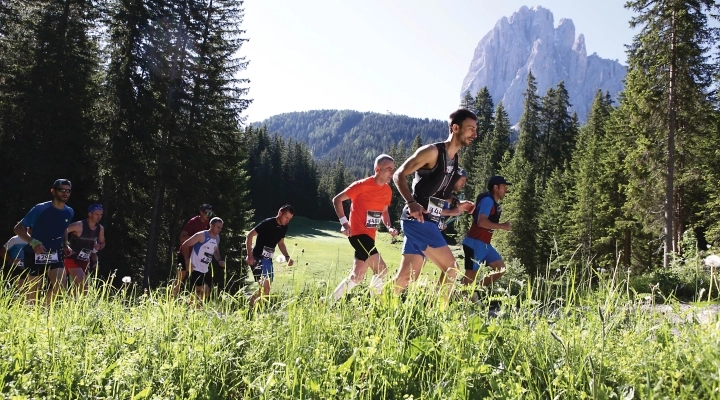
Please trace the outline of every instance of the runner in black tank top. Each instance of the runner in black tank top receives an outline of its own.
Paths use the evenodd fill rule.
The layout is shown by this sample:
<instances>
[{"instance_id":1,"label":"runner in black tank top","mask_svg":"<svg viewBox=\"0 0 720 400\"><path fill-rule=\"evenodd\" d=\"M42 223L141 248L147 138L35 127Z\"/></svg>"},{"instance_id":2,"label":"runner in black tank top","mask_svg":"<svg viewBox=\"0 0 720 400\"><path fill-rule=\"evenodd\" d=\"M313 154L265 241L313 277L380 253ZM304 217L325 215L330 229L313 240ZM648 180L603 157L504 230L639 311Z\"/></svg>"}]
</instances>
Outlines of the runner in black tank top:
<instances>
[{"instance_id":1,"label":"runner in black tank top","mask_svg":"<svg viewBox=\"0 0 720 400\"><path fill-rule=\"evenodd\" d=\"M83 292L87 292L87 285L88 265L99 250L105 247L104 227L98 223L103 215L103 209L101 204L93 204L88 209L88 218L83 220L74 222L67 227L68 240L72 253L65 257L64 264L66 272L74 284L73 290L77 295L82 287Z\"/></svg>"},{"instance_id":2,"label":"runner in black tank top","mask_svg":"<svg viewBox=\"0 0 720 400\"><path fill-rule=\"evenodd\" d=\"M458 167L457 153L462 147L469 146L477 136L477 117L470 110L460 109L450 115L449 132L448 139L444 142L427 145L420 148L399 167L394 176L395 185L406 203L401 216L401 225L405 235L402 254L422 254L427 257L447 275L447 284L454 283L457 277L458 268L455 259L440 232L437 225L442 209L443 200L434 198L443 192L447 187L453 174ZM405 289L411 278L418 275L422 265L401 266L395 278L395 291L399 293ZM415 174L412 191L408 187L406 179L411 174ZM445 296L449 295L449 291L445 291Z\"/></svg>"}]
</instances>

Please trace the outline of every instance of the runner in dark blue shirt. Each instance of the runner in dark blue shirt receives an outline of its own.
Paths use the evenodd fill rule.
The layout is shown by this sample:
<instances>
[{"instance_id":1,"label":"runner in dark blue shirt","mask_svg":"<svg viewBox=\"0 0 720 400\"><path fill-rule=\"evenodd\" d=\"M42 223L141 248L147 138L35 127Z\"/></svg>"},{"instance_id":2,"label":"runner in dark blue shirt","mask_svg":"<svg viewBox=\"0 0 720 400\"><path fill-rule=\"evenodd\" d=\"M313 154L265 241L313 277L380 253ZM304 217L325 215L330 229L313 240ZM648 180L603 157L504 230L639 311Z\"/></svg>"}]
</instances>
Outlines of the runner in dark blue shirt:
<instances>
[{"instance_id":1,"label":"runner in dark blue shirt","mask_svg":"<svg viewBox=\"0 0 720 400\"><path fill-rule=\"evenodd\" d=\"M72 252L67 245L66 229L72 221L74 211L66 205L70 195L72 186L70 181L66 179L59 179L54 182L52 189L53 200L35 205L22 220L15 226L14 231L18 237L28 243L24 250L24 264L28 271L29 280L28 303L34 303L37 299L37 293L41 286L46 272L51 284L45 301L48 305L65 281L65 276L63 260L65 254ZM32 238L28 233L28 228L31 228Z\"/></svg>"}]
</instances>

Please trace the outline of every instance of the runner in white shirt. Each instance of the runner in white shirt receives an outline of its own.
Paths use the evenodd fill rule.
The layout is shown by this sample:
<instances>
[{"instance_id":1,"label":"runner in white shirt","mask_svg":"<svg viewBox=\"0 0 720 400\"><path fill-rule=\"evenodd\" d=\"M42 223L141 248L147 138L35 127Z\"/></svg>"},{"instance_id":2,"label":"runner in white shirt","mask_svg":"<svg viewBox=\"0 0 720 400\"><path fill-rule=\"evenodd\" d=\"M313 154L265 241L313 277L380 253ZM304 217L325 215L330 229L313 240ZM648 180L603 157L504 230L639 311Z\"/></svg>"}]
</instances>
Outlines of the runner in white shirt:
<instances>
[{"instance_id":1,"label":"runner in white shirt","mask_svg":"<svg viewBox=\"0 0 720 400\"><path fill-rule=\"evenodd\" d=\"M210 219L210 229L201 231L195 234L183 243L181 248L181 252L191 273L190 280L195 286L195 293L201 302L205 301L209 296L212 283L212 274L208 269L214 255L216 259L220 260L219 252L220 232L223 226L223 220L217 217ZM219 261L219 265L224 268L225 264L224 261Z\"/></svg>"}]
</instances>

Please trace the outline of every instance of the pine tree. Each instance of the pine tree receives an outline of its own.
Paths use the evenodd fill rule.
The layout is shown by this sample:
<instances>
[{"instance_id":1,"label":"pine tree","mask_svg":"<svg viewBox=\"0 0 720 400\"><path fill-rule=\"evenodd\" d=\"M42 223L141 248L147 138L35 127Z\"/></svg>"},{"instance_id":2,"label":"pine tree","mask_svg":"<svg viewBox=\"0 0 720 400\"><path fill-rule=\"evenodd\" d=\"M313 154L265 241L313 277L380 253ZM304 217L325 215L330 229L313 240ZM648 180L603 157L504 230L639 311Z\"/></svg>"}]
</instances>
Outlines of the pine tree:
<instances>
[{"instance_id":1,"label":"pine tree","mask_svg":"<svg viewBox=\"0 0 720 400\"><path fill-rule=\"evenodd\" d=\"M499 235L498 246L506 250L510 258L519 259L530 276L535 276L539 271L540 259L538 253L538 209L540 202L538 195L539 182L537 182L538 138L540 127L539 112L540 108L534 76L530 73L528 77L528 86L525 93L524 111L520 121L520 136L514 153L511 159L504 162L500 173L513 184L505 198L503 206L503 216L512 223L512 231L507 234Z\"/></svg>"},{"instance_id":2,"label":"pine tree","mask_svg":"<svg viewBox=\"0 0 720 400\"><path fill-rule=\"evenodd\" d=\"M579 247L584 260L594 260L599 253L603 254L600 237L606 236L610 226L604 226L600 223L598 206L605 194L601 188L601 157L603 152L607 150L602 147L606 133L606 125L610 115L611 107L609 94L604 95L599 89L595 97L587 123L580 131L572 164L572 173L575 184L573 192L574 202L568 217L571 224L570 230L577 239L573 245Z\"/></svg>"},{"instance_id":3,"label":"pine tree","mask_svg":"<svg viewBox=\"0 0 720 400\"><path fill-rule=\"evenodd\" d=\"M542 100L540 115L539 146L538 145L539 156L537 168L540 176L540 185L543 190L546 186L546 181L554 170L562 167L571 157L576 138L577 129L577 118L570 115L568 111L571 106L568 93L561 81L555 89L550 88Z\"/></svg>"},{"instance_id":4,"label":"pine tree","mask_svg":"<svg viewBox=\"0 0 720 400\"><path fill-rule=\"evenodd\" d=\"M489 156L488 152L492 138L494 120L493 109L493 102L487 87L483 87L478 93L475 99L474 108L478 117L477 124L477 137L470 146L466 147L461 150L461 163L467 172L468 176L466 186L466 191L474 198L477 193L475 189L479 186L484 186L486 181L484 174L485 167Z\"/></svg>"},{"instance_id":5,"label":"pine tree","mask_svg":"<svg viewBox=\"0 0 720 400\"><path fill-rule=\"evenodd\" d=\"M706 115L700 115L707 107L717 66L709 60L710 51L718 39L717 30L710 27L708 16L716 19L718 7L715 1L707 0L677 0L658 2L635 0L627 3L626 7L638 13L630 22L631 27L642 29L628 48L629 67L624 98L621 104L629 117L627 128L634 151L630 154L629 162L643 164L636 168L630 164L632 199L636 210L663 211L661 220L652 221L645 229L654 232L656 225L661 225L664 250L664 265L669 266L672 254L678 250L678 244L688 216L685 197L689 166L684 163L693 155L688 153L694 139L709 121ZM658 177L655 171L665 171Z\"/></svg>"},{"instance_id":6,"label":"pine tree","mask_svg":"<svg viewBox=\"0 0 720 400\"><path fill-rule=\"evenodd\" d=\"M111 210L110 215L121 230L138 231L132 238L123 238L124 252L115 255L130 266L141 261L126 253L145 254L144 285L169 273L171 250L162 255L158 248L176 248L176 231L196 211L198 204L215 201L218 214L225 212L227 236L240 235L248 215L244 203L246 175L241 113L247 105L245 81L236 77L247 63L236 55L244 41L240 27L243 12L235 1L215 0L180 1L169 0L154 2L112 2L109 49L112 55L109 67L108 92L114 109L109 123L107 169L111 172L104 185L117 188L124 182L134 182L138 170L149 171L147 178L133 185L131 193L107 193L107 202L123 210L142 215L149 226L143 227L136 218L119 215ZM141 208L131 198L147 205ZM159 262L165 269L154 267Z\"/></svg>"},{"instance_id":7,"label":"pine tree","mask_svg":"<svg viewBox=\"0 0 720 400\"><path fill-rule=\"evenodd\" d=\"M470 90L466 91L463 97L459 106L460 108L464 108L473 111L473 107L475 100L469 91Z\"/></svg>"},{"instance_id":8,"label":"pine tree","mask_svg":"<svg viewBox=\"0 0 720 400\"><path fill-rule=\"evenodd\" d=\"M1 202L9 219L0 218L6 227L15 223L18 215L23 215L31 205L48 198L47 191L55 177L65 177L73 182L72 206L82 209L87 206L89 199L97 198L99 187L98 151L102 144L97 131L98 110L102 108L102 100L99 96L100 66L98 30L100 17L97 2L72 0L54 1L42 0L33 2L3 1L0 19L0 146L4 154L0 159L1 181L4 187L12 187Z\"/></svg>"},{"instance_id":9,"label":"pine tree","mask_svg":"<svg viewBox=\"0 0 720 400\"><path fill-rule=\"evenodd\" d=\"M548 266L553 270L567 265L573 255L573 238L569 228L568 215L574 201L572 190L572 179L568 166L564 168L557 168L551 173L542 197L540 211L538 217L538 253L540 261L540 272L543 273L542 268Z\"/></svg>"}]
</instances>

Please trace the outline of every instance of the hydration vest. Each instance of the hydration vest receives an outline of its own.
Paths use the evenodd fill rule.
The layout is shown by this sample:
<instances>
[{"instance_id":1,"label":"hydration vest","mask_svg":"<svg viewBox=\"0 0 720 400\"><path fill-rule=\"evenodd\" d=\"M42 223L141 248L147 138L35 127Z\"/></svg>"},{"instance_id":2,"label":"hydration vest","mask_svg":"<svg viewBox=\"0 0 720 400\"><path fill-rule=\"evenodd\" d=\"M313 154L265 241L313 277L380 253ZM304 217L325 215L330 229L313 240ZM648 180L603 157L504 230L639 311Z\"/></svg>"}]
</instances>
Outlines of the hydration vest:
<instances>
[{"instance_id":1,"label":"hydration vest","mask_svg":"<svg viewBox=\"0 0 720 400\"><path fill-rule=\"evenodd\" d=\"M438 151L438 156L436 164L432 169L420 169L415 172L415 176L412 185L413 199L427 210L431 197L435 197L441 199L443 194L449 185L452 177L458 169L458 156L456 153L452 160L448 160L445 142L434 143ZM409 219L408 208L406 204L401 215L401 219Z\"/></svg>"},{"instance_id":2,"label":"hydration vest","mask_svg":"<svg viewBox=\"0 0 720 400\"><path fill-rule=\"evenodd\" d=\"M476 202L476 207L472 214L473 224L468 232L467 236L481 241L488 244L490 243L494 230L480 227L478 224L480 204L483 199L487 197L491 198L493 201L493 206L490 215L488 215L488 220L494 223L499 223L502 210L501 206L498 204L489 192L485 192L478 196Z\"/></svg>"},{"instance_id":3,"label":"hydration vest","mask_svg":"<svg viewBox=\"0 0 720 400\"><path fill-rule=\"evenodd\" d=\"M94 230L90 229L89 224L85 218L82 222L82 230L80 236L76 236L75 234L70 234L68 239L70 247L74 253L66 258L76 259L80 261L89 262L91 254L100 232L101 225L97 224Z\"/></svg>"}]
</instances>

